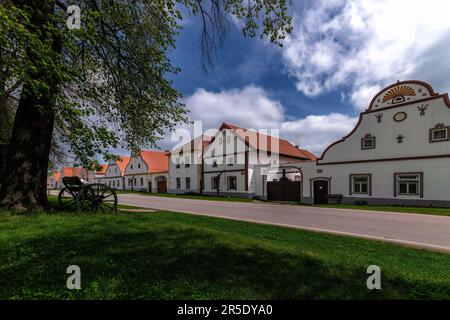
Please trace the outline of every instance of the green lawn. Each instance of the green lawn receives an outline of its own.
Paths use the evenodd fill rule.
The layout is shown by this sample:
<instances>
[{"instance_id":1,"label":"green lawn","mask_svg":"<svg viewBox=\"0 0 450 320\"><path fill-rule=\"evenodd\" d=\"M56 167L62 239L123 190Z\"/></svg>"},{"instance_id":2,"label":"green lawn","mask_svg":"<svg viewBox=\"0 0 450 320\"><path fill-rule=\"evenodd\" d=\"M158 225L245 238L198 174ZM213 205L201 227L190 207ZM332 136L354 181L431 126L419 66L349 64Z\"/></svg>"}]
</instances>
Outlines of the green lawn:
<instances>
[{"instance_id":1,"label":"green lawn","mask_svg":"<svg viewBox=\"0 0 450 320\"><path fill-rule=\"evenodd\" d=\"M115 192L119 193L117 194L135 193L147 196L169 197L174 198L190 199L203 200L222 201L243 202L252 202L253 200L249 198L230 197L224 196L215 196L195 194L181 194L159 193L149 193L133 191L127 191L119 190Z\"/></svg>"},{"instance_id":2,"label":"green lawn","mask_svg":"<svg viewBox=\"0 0 450 320\"><path fill-rule=\"evenodd\" d=\"M369 205L333 204L328 204L324 205L314 205L319 207L336 208L346 209L365 210L381 211L398 212L406 213L425 214L435 215L450 216L450 208L419 207L399 206L385 206Z\"/></svg>"},{"instance_id":3,"label":"green lawn","mask_svg":"<svg viewBox=\"0 0 450 320\"><path fill-rule=\"evenodd\" d=\"M170 212L101 214L43 213L28 216L0 211L0 299L268 299L323 299L377 299L381 298L450 299L450 255L403 247L385 243L271 226ZM366 287L366 267L373 264L380 266L382 271L382 290L369 291ZM66 289L66 267L73 264L81 266L82 289L73 291Z\"/></svg>"}]
</instances>

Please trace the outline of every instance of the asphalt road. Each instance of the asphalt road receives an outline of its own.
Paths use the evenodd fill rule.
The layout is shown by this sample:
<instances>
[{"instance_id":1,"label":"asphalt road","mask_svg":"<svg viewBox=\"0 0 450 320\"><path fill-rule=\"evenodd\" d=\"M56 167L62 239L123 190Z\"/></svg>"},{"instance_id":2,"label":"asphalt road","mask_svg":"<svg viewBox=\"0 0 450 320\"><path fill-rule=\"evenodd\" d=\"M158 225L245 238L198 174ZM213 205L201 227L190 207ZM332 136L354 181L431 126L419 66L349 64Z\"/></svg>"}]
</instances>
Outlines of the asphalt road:
<instances>
[{"instance_id":1,"label":"asphalt road","mask_svg":"<svg viewBox=\"0 0 450 320\"><path fill-rule=\"evenodd\" d=\"M155 209L173 211L267 224L276 225L307 230L378 240L450 253L450 217L417 214L326 208L268 203L249 203L203 200L181 199L166 197L148 196L136 194L119 194L119 203L123 204Z\"/></svg>"}]
</instances>

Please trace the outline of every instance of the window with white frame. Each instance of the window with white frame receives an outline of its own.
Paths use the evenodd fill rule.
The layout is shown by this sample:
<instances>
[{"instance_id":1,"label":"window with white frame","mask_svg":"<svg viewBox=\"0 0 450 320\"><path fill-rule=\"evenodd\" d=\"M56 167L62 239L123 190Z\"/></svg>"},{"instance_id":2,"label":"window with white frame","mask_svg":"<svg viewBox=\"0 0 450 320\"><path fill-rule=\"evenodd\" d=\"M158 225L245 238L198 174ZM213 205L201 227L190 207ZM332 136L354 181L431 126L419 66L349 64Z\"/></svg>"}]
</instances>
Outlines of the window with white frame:
<instances>
[{"instance_id":1,"label":"window with white frame","mask_svg":"<svg viewBox=\"0 0 450 320\"><path fill-rule=\"evenodd\" d=\"M406 174L396 174L396 183L397 191L398 195L417 195L421 194L421 174L417 173L408 174L410 173L404 173Z\"/></svg>"},{"instance_id":2,"label":"window with white frame","mask_svg":"<svg viewBox=\"0 0 450 320\"><path fill-rule=\"evenodd\" d=\"M176 168L180 168L180 158L176 158Z\"/></svg>"},{"instance_id":3,"label":"window with white frame","mask_svg":"<svg viewBox=\"0 0 450 320\"><path fill-rule=\"evenodd\" d=\"M187 168L190 167L190 156L185 156L185 161L184 159L185 163L185 167Z\"/></svg>"},{"instance_id":4,"label":"window with white frame","mask_svg":"<svg viewBox=\"0 0 450 320\"><path fill-rule=\"evenodd\" d=\"M179 189L181 188L181 179L180 178L176 178L176 188Z\"/></svg>"},{"instance_id":5,"label":"window with white frame","mask_svg":"<svg viewBox=\"0 0 450 320\"><path fill-rule=\"evenodd\" d=\"M227 157L227 164L228 166L232 166L234 163L234 158L232 155L231 157Z\"/></svg>"},{"instance_id":6,"label":"window with white frame","mask_svg":"<svg viewBox=\"0 0 450 320\"><path fill-rule=\"evenodd\" d=\"M447 141L448 139L448 128L446 127L447 128L442 128L432 129L431 132L431 140L432 142Z\"/></svg>"},{"instance_id":7,"label":"window with white frame","mask_svg":"<svg viewBox=\"0 0 450 320\"><path fill-rule=\"evenodd\" d=\"M141 176L140 181L140 185L143 186L144 186L144 180Z\"/></svg>"},{"instance_id":8,"label":"window with white frame","mask_svg":"<svg viewBox=\"0 0 450 320\"><path fill-rule=\"evenodd\" d=\"M236 176L229 176L227 179L227 189L230 190L236 190L237 188L237 181Z\"/></svg>"},{"instance_id":9,"label":"window with white frame","mask_svg":"<svg viewBox=\"0 0 450 320\"><path fill-rule=\"evenodd\" d=\"M219 145L222 145L223 141L223 138L221 137L219 137Z\"/></svg>"},{"instance_id":10,"label":"window with white frame","mask_svg":"<svg viewBox=\"0 0 450 320\"><path fill-rule=\"evenodd\" d=\"M226 139L228 145L231 141L231 136L227 136Z\"/></svg>"},{"instance_id":11,"label":"window with white frame","mask_svg":"<svg viewBox=\"0 0 450 320\"><path fill-rule=\"evenodd\" d=\"M190 183L190 177L186 177L185 179L186 189L190 189L191 188Z\"/></svg>"},{"instance_id":12,"label":"window with white frame","mask_svg":"<svg viewBox=\"0 0 450 320\"><path fill-rule=\"evenodd\" d=\"M368 175L353 175L351 176L352 184L352 193L357 194L369 194L369 190L370 186L369 187L370 181L370 176Z\"/></svg>"},{"instance_id":13,"label":"window with white frame","mask_svg":"<svg viewBox=\"0 0 450 320\"><path fill-rule=\"evenodd\" d=\"M219 186L219 177L212 177L211 180L211 187L213 190L217 190Z\"/></svg>"}]
</instances>

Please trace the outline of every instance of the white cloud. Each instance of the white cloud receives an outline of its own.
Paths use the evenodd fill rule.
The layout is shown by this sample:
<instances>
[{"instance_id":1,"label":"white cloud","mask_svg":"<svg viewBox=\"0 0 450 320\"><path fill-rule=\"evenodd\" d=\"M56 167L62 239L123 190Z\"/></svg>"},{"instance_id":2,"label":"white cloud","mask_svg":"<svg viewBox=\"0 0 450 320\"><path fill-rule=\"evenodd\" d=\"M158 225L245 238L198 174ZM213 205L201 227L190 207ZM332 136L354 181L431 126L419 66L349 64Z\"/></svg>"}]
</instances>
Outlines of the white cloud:
<instances>
[{"instance_id":1,"label":"white cloud","mask_svg":"<svg viewBox=\"0 0 450 320\"><path fill-rule=\"evenodd\" d=\"M197 89L195 93L184 100L190 112L189 116L191 120L203 120L203 128L216 128L223 122L228 122L250 128L276 128L283 119L284 110L279 101L270 99L262 88L250 85L240 89L224 90L220 92L210 92L203 89Z\"/></svg>"},{"instance_id":2,"label":"white cloud","mask_svg":"<svg viewBox=\"0 0 450 320\"><path fill-rule=\"evenodd\" d=\"M353 128L357 122L357 118L338 113L332 113L327 115L310 115L304 118L293 121L287 121L282 123L280 136L305 149L309 150L319 156L320 156L326 146L348 134Z\"/></svg>"},{"instance_id":3,"label":"white cloud","mask_svg":"<svg viewBox=\"0 0 450 320\"><path fill-rule=\"evenodd\" d=\"M211 128L217 129L222 122L228 122L245 128L262 129L279 129L281 138L287 139L293 143L320 156L326 146L332 142L346 135L356 123L357 118L337 113L333 113L326 115L312 115L298 119L286 116L280 102L269 97L267 93L262 88L251 85L241 89L225 90L218 92L211 92L204 89L199 89L192 95L186 98L185 102L190 112L190 120L195 121L202 121L203 130ZM165 139L165 143L169 143L170 139Z\"/></svg>"},{"instance_id":4,"label":"white cloud","mask_svg":"<svg viewBox=\"0 0 450 320\"><path fill-rule=\"evenodd\" d=\"M308 96L315 96L345 85L350 85L349 97L354 105L361 110L366 108L377 89L396 81L415 78L430 82L441 91L447 91L450 86L450 78L442 76L444 68L446 75L450 70L450 65L441 63L448 60L447 53L450 48L450 20L448 16L450 5L449 1L430 0L426 2L415 0L325 0L313 2L310 8L294 15L294 32L287 40L282 52L284 61L288 69L297 79L297 89Z\"/></svg>"},{"instance_id":5,"label":"white cloud","mask_svg":"<svg viewBox=\"0 0 450 320\"><path fill-rule=\"evenodd\" d=\"M358 88L354 88L353 92L351 94L350 99L352 103L356 106L361 109L364 109L368 108L371 101L376 93L378 93L382 88L378 85L374 85L370 86L370 85L363 84Z\"/></svg>"}]
</instances>

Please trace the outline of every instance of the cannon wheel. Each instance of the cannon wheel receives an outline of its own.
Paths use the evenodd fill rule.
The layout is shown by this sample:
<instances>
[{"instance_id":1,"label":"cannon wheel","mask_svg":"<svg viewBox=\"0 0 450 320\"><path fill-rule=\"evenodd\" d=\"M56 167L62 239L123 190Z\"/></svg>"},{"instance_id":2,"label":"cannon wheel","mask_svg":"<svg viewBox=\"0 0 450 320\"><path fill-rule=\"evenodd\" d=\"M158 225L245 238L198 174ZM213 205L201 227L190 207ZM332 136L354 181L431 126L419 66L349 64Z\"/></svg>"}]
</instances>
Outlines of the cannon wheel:
<instances>
[{"instance_id":1,"label":"cannon wheel","mask_svg":"<svg viewBox=\"0 0 450 320\"><path fill-rule=\"evenodd\" d=\"M81 189L76 198L76 204L78 212L85 212L89 211L92 212L111 213L115 213L117 210L118 198L116 192L111 188L104 184L98 183L86 185Z\"/></svg>"},{"instance_id":2,"label":"cannon wheel","mask_svg":"<svg viewBox=\"0 0 450 320\"><path fill-rule=\"evenodd\" d=\"M73 211L77 210L76 199L76 193L72 192L68 187L63 187L65 188L61 189L58 195L58 207L63 210L69 211Z\"/></svg>"}]
</instances>

